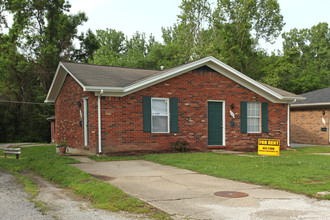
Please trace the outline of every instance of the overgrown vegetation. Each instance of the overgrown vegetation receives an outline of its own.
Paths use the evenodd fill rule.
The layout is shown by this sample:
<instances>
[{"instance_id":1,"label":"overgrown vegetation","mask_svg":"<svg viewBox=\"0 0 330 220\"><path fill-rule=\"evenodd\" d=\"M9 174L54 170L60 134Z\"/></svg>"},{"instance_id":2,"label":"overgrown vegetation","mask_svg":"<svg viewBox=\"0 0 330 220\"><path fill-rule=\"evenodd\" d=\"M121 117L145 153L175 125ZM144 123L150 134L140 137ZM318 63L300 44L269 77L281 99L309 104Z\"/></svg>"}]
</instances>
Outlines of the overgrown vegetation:
<instances>
[{"instance_id":1,"label":"overgrown vegetation","mask_svg":"<svg viewBox=\"0 0 330 220\"><path fill-rule=\"evenodd\" d=\"M308 29L293 29L281 35L284 40L283 49L268 55L259 44L260 39L270 43L280 35L285 21L280 12L280 6L277 0L219 0L213 5L207 0L182 0L179 8L181 10L176 23L169 27L162 27L162 42L158 42L152 35L148 36L138 31L129 39L122 31L109 28L102 30L96 30L96 34L89 30L85 33L78 34L77 28L87 20L86 15L82 12L75 14L70 13L71 6L68 1L60 0L49 1L45 0L0 0L0 142L43 141L50 140L49 124L45 119L54 114L54 107L42 104L50 86L59 61L68 61L151 69L159 69L163 65L166 69L192 61L207 56L213 56L254 79L291 92L299 94L330 86L330 29L328 23L319 23ZM78 42L80 48L75 48L73 44L74 39Z\"/></svg>"},{"instance_id":2,"label":"overgrown vegetation","mask_svg":"<svg viewBox=\"0 0 330 220\"><path fill-rule=\"evenodd\" d=\"M169 219L168 215L159 211L136 198L126 194L121 190L115 187L110 184L94 178L88 174L83 172L69 164L75 163L79 162L71 158L60 156L55 153L55 146L40 146L36 147L28 147L22 148L21 158L18 160L11 158L0 158L0 169L6 170L13 173L19 173L27 170L31 170L41 175L47 179L73 190L74 193L89 199L96 208L105 209L111 211L125 211L133 213L145 214L146 216L162 219ZM19 178L22 178L29 183L30 180L19 175ZM28 190L34 193L34 189ZM27 184L33 188L31 184Z\"/></svg>"},{"instance_id":3,"label":"overgrown vegetation","mask_svg":"<svg viewBox=\"0 0 330 220\"><path fill-rule=\"evenodd\" d=\"M174 150L177 151L182 152L186 152L188 150L189 144L187 141L179 141L179 140L175 142L171 145Z\"/></svg>"},{"instance_id":4,"label":"overgrown vegetation","mask_svg":"<svg viewBox=\"0 0 330 220\"><path fill-rule=\"evenodd\" d=\"M143 159L163 164L186 169L213 176L251 183L269 186L273 188L287 190L292 192L304 194L310 196L316 197L317 192L329 191L330 187L330 155L316 155L312 153L330 153L330 147L304 147L302 148L297 148L296 151L282 151L280 157L261 156L257 156L256 153L249 153L245 156L211 153L186 153L164 154L159 154L131 157L91 157L89 158L102 161L111 160ZM330 199L329 195L321 198Z\"/></svg>"}]
</instances>

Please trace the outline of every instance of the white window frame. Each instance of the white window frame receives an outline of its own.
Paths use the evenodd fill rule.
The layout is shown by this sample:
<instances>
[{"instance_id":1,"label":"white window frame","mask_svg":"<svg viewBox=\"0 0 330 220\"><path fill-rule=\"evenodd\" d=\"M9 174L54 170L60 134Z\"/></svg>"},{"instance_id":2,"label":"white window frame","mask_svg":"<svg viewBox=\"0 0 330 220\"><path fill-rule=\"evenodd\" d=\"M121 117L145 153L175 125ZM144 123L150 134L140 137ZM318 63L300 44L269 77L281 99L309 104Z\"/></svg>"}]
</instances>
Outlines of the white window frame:
<instances>
[{"instance_id":1,"label":"white window frame","mask_svg":"<svg viewBox=\"0 0 330 220\"><path fill-rule=\"evenodd\" d=\"M170 131L170 120L169 103L169 98L151 98L151 133L169 133ZM154 132L153 129L153 116L167 116L167 131L163 132ZM153 108L152 109L153 105L153 101L155 100L158 100L165 101L167 105L167 115L154 115Z\"/></svg>"},{"instance_id":2,"label":"white window frame","mask_svg":"<svg viewBox=\"0 0 330 220\"><path fill-rule=\"evenodd\" d=\"M261 133L261 103L259 102L247 102L247 129L247 133ZM258 104L259 108L259 116L250 116L248 115L249 113L249 104L254 104L254 105ZM249 128L249 119L259 119L259 122L258 131L250 131Z\"/></svg>"}]
</instances>

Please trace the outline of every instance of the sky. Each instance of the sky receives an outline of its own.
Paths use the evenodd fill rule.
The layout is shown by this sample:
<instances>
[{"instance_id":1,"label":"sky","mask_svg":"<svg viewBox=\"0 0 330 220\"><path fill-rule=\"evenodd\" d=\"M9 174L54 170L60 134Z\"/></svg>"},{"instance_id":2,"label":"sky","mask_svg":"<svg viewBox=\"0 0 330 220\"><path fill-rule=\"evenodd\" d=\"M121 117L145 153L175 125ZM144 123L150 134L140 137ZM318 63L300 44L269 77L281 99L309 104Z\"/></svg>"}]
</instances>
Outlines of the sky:
<instances>
[{"instance_id":1,"label":"sky","mask_svg":"<svg viewBox=\"0 0 330 220\"><path fill-rule=\"evenodd\" d=\"M177 21L177 17L180 13L179 5L181 4L181 0L68 0L72 6L71 12L76 13L79 11L85 12L88 17L88 21L83 24L78 30L84 32L89 29L93 30L110 28L119 31L130 37L137 31L146 33L147 37L151 34L155 35L156 40L162 42L162 36L161 27L168 27L173 25ZM281 13L284 17L285 25L282 32L287 32L294 28L302 29L303 28L310 28L320 22L327 22L330 26L330 0L278 0L281 9ZM273 45L261 42L261 46L265 48L268 52L282 48L282 40L280 36ZM215 4L217 0L209 0L210 3Z\"/></svg>"}]
</instances>

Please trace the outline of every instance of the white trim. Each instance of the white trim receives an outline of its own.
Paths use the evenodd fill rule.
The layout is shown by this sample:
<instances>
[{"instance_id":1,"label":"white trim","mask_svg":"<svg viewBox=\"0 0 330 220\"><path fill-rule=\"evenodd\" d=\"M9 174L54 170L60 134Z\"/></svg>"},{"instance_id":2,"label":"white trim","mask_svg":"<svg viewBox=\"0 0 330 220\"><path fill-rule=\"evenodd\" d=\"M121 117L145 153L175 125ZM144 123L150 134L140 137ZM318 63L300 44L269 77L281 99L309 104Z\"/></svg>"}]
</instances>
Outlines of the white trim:
<instances>
[{"instance_id":1,"label":"white trim","mask_svg":"<svg viewBox=\"0 0 330 220\"><path fill-rule=\"evenodd\" d=\"M290 146L291 146L290 143L290 104L288 104L287 107L287 145Z\"/></svg>"},{"instance_id":2,"label":"white trim","mask_svg":"<svg viewBox=\"0 0 330 220\"><path fill-rule=\"evenodd\" d=\"M262 133L262 109L261 102L253 101L247 101L247 119L250 118L260 119L259 120L259 131L257 132L249 132L248 130L249 126L248 123L248 119L247 122L247 133L252 134L258 134ZM250 103L254 103L259 104L259 116L248 116L248 104Z\"/></svg>"},{"instance_id":3,"label":"white trim","mask_svg":"<svg viewBox=\"0 0 330 220\"><path fill-rule=\"evenodd\" d=\"M101 139L102 132L102 128L101 111L101 97L103 93L103 91L102 89L98 97L98 153L101 154L102 152L102 137Z\"/></svg>"},{"instance_id":4,"label":"white trim","mask_svg":"<svg viewBox=\"0 0 330 220\"><path fill-rule=\"evenodd\" d=\"M99 94L102 88L104 91L104 96L111 96L122 97L132 93L143 89L190 71L199 67L206 65L215 70L221 74L231 79L254 92L271 101L275 103L291 103L294 99L301 100L306 99L303 97L295 97L283 96L279 94L260 83L247 76L215 58L211 56L192 62L167 70L162 71L162 73L139 81L138 82L125 87L107 87L89 86L85 86L60 62L59 66L57 70L51 87L46 98L45 102L53 102L57 97L58 93L55 92L53 100L49 98L52 90L60 90L62 85L58 85L56 89L53 85L55 81L58 76L59 71L59 67L61 67L69 73L79 84L83 89L85 91L95 92L95 95Z\"/></svg>"},{"instance_id":5,"label":"white trim","mask_svg":"<svg viewBox=\"0 0 330 220\"><path fill-rule=\"evenodd\" d=\"M160 133L166 134L170 133L170 115L169 102L169 98L156 97L152 97L151 100L151 133L157 134ZM153 119L152 108L152 104L153 100L161 100L166 101L167 107L167 114L166 116L164 115L159 115L165 117L168 116L167 117L167 132L154 132L153 129Z\"/></svg>"},{"instance_id":6,"label":"white trim","mask_svg":"<svg viewBox=\"0 0 330 220\"><path fill-rule=\"evenodd\" d=\"M207 100L207 110L206 108L207 114L207 129L208 127L208 103L211 102L221 102L222 104L222 122L223 120L222 126L223 130L222 128L222 145L207 145L210 146L226 146L226 135L225 137L226 126L224 125L226 125L225 121L226 123L225 110L225 105L226 101L222 100ZM208 133L208 128L207 130L207 135ZM208 138L208 134L207 137ZM208 141L208 139L206 140Z\"/></svg>"},{"instance_id":7,"label":"white trim","mask_svg":"<svg viewBox=\"0 0 330 220\"><path fill-rule=\"evenodd\" d=\"M328 118L329 124L328 130L329 132L329 144L330 142L330 110L329 112Z\"/></svg>"},{"instance_id":8,"label":"white trim","mask_svg":"<svg viewBox=\"0 0 330 220\"><path fill-rule=\"evenodd\" d=\"M68 74L73 77L73 78L83 89L85 92L85 87L82 82L81 82L65 67L62 62L59 62L58 66L55 73L52 83L48 92L46 98L44 102L48 103L51 102L55 102L56 99L62 87L67 75ZM55 90L54 98L52 99L50 99L51 94L53 91L54 90ZM59 81L58 85L56 89L54 87L56 83ZM60 72L62 67L64 71L65 69L65 73ZM58 78L59 77L61 78Z\"/></svg>"},{"instance_id":9,"label":"white trim","mask_svg":"<svg viewBox=\"0 0 330 220\"><path fill-rule=\"evenodd\" d=\"M85 85L84 87L83 83L80 82L74 75L75 74L72 74L60 61L60 64L66 72L70 74L77 82L85 91Z\"/></svg>"},{"instance_id":10,"label":"white trim","mask_svg":"<svg viewBox=\"0 0 330 220\"><path fill-rule=\"evenodd\" d=\"M317 106L327 106L329 105L330 107L330 102L325 102L323 103L313 103L297 104L291 104L291 108L302 107Z\"/></svg>"},{"instance_id":11,"label":"white trim","mask_svg":"<svg viewBox=\"0 0 330 220\"><path fill-rule=\"evenodd\" d=\"M52 83L48 92L46 98L44 102L48 103L49 102L55 102L55 100L49 100L49 98L50 94L53 89L55 82L56 79L59 72L59 69L61 65L60 64L62 63L59 63L59 65L57 67ZM57 98L58 93L56 96ZM62 86L63 85L59 86L62 87Z\"/></svg>"},{"instance_id":12,"label":"white trim","mask_svg":"<svg viewBox=\"0 0 330 220\"><path fill-rule=\"evenodd\" d=\"M88 124L86 123L88 116L88 111L87 111L88 109L86 107L86 103L88 106L88 97L84 97L83 99L84 113L83 124L84 128L83 126L84 130L83 128L84 132L84 146L88 146L89 142L88 137L90 135L86 135L88 134L88 126L87 126Z\"/></svg>"}]
</instances>

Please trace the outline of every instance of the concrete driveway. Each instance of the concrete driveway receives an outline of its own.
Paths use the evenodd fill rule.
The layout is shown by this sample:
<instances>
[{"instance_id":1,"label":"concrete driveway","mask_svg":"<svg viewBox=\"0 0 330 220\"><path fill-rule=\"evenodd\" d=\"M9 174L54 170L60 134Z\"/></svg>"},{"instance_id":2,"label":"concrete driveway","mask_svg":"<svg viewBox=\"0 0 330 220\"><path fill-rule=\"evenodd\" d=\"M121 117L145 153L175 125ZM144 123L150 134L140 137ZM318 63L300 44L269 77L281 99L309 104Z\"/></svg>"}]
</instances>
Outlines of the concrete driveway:
<instances>
[{"instance_id":1,"label":"concrete driveway","mask_svg":"<svg viewBox=\"0 0 330 220\"><path fill-rule=\"evenodd\" d=\"M188 170L165 166L148 161L138 160L132 161L102 162L91 162L76 164L72 165L78 168L118 187L130 195L137 197L162 210L170 214L176 219L190 218L195 219L268 219L330 219L330 201L320 201L303 196L283 191L271 189L257 185L243 183L196 173ZM247 193L248 197L234 198L215 196L214 193L219 191L231 191Z\"/></svg>"}]
</instances>

